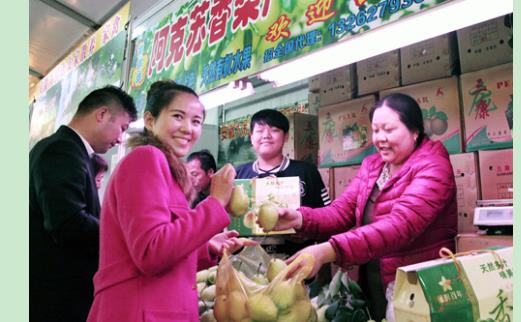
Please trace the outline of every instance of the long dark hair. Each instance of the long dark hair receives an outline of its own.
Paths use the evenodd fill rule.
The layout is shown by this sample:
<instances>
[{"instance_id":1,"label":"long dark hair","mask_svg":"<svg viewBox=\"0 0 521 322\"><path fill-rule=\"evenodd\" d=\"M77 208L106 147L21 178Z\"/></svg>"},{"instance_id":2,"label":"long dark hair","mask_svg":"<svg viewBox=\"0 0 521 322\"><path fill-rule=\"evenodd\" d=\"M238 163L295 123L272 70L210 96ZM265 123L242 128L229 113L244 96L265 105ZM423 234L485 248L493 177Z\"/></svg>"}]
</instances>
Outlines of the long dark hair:
<instances>
[{"instance_id":1,"label":"long dark hair","mask_svg":"<svg viewBox=\"0 0 521 322\"><path fill-rule=\"evenodd\" d=\"M172 148L162 143L158 138L145 128L143 132L131 138L127 143L129 147L135 147L143 145L151 145L156 147L164 153L169 163L170 170L174 179L179 185L188 199L192 198L192 185L183 161L176 156ZM154 118L158 118L162 110L167 108L172 101L181 93L187 93L199 97L192 89L186 86L178 84L170 80L161 80L153 83L147 93L145 112L149 112Z\"/></svg>"},{"instance_id":2,"label":"long dark hair","mask_svg":"<svg viewBox=\"0 0 521 322\"><path fill-rule=\"evenodd\" d=\"M396 112L399 116L401 122L407 127L410 132L418 132L418 137L415 143L415 147L419 147L425 136L423 118L420 106L413 98L408 95L400 93L393 93L383 98L376 102L369 112L370 121L372 122L375 110L385 105Z\"/></svg>"}]
</instances>

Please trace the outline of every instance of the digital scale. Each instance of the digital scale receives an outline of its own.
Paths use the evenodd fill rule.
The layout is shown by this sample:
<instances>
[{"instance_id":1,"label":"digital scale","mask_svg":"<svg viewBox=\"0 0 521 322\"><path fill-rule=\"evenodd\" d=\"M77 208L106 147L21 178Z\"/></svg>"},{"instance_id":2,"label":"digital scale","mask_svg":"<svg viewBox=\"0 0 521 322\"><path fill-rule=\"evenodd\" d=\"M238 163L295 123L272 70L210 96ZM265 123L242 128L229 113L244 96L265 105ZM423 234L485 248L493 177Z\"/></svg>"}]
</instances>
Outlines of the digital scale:
<instances>
[{"instance_id":1,"label":"digital scale","mask_svg":"<svg viewBox=\"0 0 521 322\"><path fill-rule=\"evenodd\" d=\"M473 224L481 230L486 231L487 235L513 235L513 199L498 199L496 200L478 200L474 213L474 219Z\"/></svg>"}]
</instances>

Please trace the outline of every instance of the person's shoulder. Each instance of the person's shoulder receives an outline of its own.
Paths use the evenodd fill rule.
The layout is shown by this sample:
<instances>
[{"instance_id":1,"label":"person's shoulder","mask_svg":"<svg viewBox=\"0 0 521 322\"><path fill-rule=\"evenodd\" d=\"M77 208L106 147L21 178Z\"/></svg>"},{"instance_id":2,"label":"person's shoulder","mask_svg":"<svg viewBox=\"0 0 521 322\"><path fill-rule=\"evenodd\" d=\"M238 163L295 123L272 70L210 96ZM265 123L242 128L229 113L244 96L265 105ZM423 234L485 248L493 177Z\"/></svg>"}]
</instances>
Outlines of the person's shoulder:
<instances>
[{"instance_id":1,"label":"person's shoulder","mask_svg":"<svg viewBox=\"0 0 521 322\"><path fill-rule=\"evenodd\" d=\"M236 172L250 170L252 168L253 162L248 162L243 164L242 164L235 167Z\"/></svg>"},{"instance_id":2,"label":"person's shoulder","mask_svg":"<svg viewBox=\"0 0 521 322\"><path fill-rule=\"evenodd\" d=\"M35 145L31 150L30 154L34 156L39 155L55 155L59 153L64 153L77 154L81 152L82 146L70 136L64 136L57 132L55 132L49 136L39 141Z\"/></svg>"},{"instance_id":3,"label":"person's shoulder","mask_svg":"<svg viewBox=\"0 0 521 322\"><path fill-rule=\"evenodd\" d=\"M236 178L239 179L249 179L256 176L256 174L253 170L252 166L254 162L249 162L242 164L235 167L236 174Z\"/></svg>"},{"instance_id":4,"label":"person's shoulder","mask_svg":"<svg viewBox=\"0 0 521 322\"><path fill-rule=\"evenodd\" d=\"M307 161L301 160L290 159L290 166L303 169L310 171L314 171L314 170L318 171L318 170L317 166Z\"/></svg>"},{"instance_id":5,"label":"person's shoulder","mask_svg":"<svg viewBox=\"0 0 521 322\"><path fill-rule=\"evenodd\" d=\"M439 162L443 160L449 160L449 156L448 152L443 143L439 141L434 141L429 139L425 139L427 140L421 144L418 149L419 149L417 156L416 155L417 162Z\"/></svg>"},{"instance_id":6,"label":"person's shoulder","mask_svg":"<svg viewBox=\"0 0 521 322\"><path fill-rule=\"evenodd\" d=\"M150 159L166 159L165 155L159 148L152 145L143 145L132 148L132 150L128 153L127 158L134 159L139 159L143 158Z\"/></svg>"}]
</instances>

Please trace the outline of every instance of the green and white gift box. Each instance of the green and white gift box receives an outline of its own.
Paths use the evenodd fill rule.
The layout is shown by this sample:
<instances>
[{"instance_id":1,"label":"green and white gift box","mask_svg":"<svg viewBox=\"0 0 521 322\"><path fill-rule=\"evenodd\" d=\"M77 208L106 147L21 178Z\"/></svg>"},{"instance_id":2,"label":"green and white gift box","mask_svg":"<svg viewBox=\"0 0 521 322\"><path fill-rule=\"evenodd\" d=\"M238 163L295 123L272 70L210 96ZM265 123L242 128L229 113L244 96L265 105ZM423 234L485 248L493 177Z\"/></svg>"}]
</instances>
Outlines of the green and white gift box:
<instances>
[{"instance_id":1,"label":"green and white gift box","mask_svg":"<svg viewBox=\"0 0 521 322\"><path fill-rule=\"evenodd\" d=\"M500 248L502 249L476 251L453 255L447 250L451 258L444 258L398 268L396 278L393 303L396 322L472 322L513 321L513 247Z\"/></svg>"},{"instance_id":2,"label":"green and white gift box","mask_svg":"<svg viewBox=\"0 0 521 322\"><path fill-rule=\"evenodd\" d=\"M272 231L266 234L261 227L256 223L257 219L257 210L263 203L268 201L281 208L287 208L296 209L300 207L300 180L298 176L290 177L276 177L272 177L245 179L235 179L235 186L242 185L245 192L250 200L248 209L245 215L238 217L230 216L232 222L228 227L229 230L237 230L241 236L259 236L266 235L289 234L295 233L294 229L279 231Z\"/></svg>"}]
</instances>

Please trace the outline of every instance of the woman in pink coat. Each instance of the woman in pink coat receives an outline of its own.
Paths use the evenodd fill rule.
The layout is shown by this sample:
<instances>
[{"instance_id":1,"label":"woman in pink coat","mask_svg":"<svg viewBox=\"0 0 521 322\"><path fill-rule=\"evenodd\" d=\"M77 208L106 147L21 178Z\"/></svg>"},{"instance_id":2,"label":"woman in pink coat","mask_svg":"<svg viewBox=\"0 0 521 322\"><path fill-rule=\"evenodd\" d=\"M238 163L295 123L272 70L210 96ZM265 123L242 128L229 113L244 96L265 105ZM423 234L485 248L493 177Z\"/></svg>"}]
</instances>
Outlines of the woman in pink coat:
<instances>
[{"instance_id":1,"label":"woman in pink coat","mask_svg":"<svg viewBox=\"0 0 521 322\"><path fill-rule=\"evenodd\" d=\"M437 258L439 249L444 246L454 250L454 238L457 232L456 186L448 153L442 143L429 140L424 133L424 125L421 110L415 100L405 94L392 94L377 102L369 114L372 125L372 139L378 153L365 158L357 175L343 193L330 206L314 209L303 207L297 210L281 209L279 222L275 230L293 228L309 237L330 238L325 242L300 250L314 255L316 261L314 273L325 263L335 262L340 266L346 268L352 265L361 265L361 283L367 296L372 318L378 321L385 317L387 301L385 294L391 295L397 267Z\"/></svg>"},{"instance_id":2,"label":"woman in pink coat","mask_svg":"<svg viewBox=\"0 0 521 322\"><path fill-rule=\"evenodd\" d=\"M147 94L147 103L144 115L145 132L129 142L133 149L120 163L111 177L103 202L100 224L100 257L99 268L94 278L95 298L88 317L88 322L177 321L199 321L196 282L196 271L211 266L225 247L233 251L242 246L235 232L220 233L230 222L225 208L230 198L235 172L231 165L226 165L213 176L209 197L192 210L187 198L191 193L190 179L180 158L186 155L200 135L205 114L204 109L193 89L169 81L160 81L153 84Z\"/></svg>"}]
</instances>

